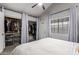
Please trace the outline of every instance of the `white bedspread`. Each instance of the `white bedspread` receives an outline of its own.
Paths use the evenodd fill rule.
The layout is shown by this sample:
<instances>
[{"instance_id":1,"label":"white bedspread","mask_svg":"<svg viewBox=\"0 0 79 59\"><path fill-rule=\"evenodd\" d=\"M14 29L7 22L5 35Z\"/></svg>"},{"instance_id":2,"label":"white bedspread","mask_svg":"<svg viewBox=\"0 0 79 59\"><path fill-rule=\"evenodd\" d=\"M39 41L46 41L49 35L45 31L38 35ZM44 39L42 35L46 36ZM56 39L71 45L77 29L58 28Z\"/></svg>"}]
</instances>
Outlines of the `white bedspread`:
<instances>
[{"instance_id":1,"label":"white bedspread","mask_svg":"<svg viewBox=\"0 0 79 59\"><path fill-rule=\"evenodd\" d=\"M50 38L47 38L43 39L32 42L24 44L21 45L17 47L13 50L11 54L16 55L52 55L50 54L54 55L58 54L56 55L69 54L67 55L73 54L77 54L77 52L75 52L75 47L76 49L79 45L78 43L75 43L62 40ZM73 45L74 45L74 46L73 47Z\"/></svg>"}]
</instances>

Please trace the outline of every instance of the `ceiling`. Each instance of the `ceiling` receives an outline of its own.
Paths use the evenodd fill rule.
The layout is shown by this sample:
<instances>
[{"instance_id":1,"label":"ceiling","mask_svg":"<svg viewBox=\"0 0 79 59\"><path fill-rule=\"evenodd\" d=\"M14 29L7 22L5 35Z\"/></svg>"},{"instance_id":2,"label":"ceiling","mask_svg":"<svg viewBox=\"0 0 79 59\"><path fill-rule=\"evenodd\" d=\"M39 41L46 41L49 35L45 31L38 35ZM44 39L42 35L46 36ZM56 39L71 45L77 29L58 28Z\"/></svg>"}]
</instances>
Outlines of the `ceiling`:
<instances>
[{"instance_id":1,"label":"ceiling","mask_svg":"<svg viewBox=\"0 0 79 59\"><path fill-rule=\"evenodd\" d=\"M32 6L36 3L2 3L0 4L6 8L16 11L20 12L24 12L30 15L35 16L39 16L46 10L43 10L41 6L37 5L36 7L32 8ZM52 3L44 3L45 8L47 9Z\"/></svg>"}]
</instances>

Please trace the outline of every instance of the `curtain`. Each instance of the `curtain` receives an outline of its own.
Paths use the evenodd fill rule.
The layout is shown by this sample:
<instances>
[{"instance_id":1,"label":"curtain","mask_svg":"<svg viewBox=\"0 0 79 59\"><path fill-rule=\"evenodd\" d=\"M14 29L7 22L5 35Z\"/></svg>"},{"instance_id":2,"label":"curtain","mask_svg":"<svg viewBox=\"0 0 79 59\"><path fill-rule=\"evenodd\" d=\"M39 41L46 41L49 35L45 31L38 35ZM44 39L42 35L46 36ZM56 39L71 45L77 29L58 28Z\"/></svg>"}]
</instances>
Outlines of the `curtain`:
<instances>
[{"instance_id":1,"label":"curtain","mask_svg":"<svg viewBox=\"0 0 79 59\"><path fill-rule=\"evenodd\" d=\"M40 39L38 37L38 30L39 32L38 27L39 29L38 25L39 27L38 20L40 19L36 18L36 40Z\"/></svg>"},{"instance_id":2,"label":"curtain","mask_svg":"<svg viewBox=\"0 0 79 59\"><path fill-rule=\"evenodd\" d=\"M70 8L70 14L69 27L69 41L76 42L77 42L77 31L78 33L77 28L77 12L76 14L77 10L76 12L76 6L74 6Z\"/></svg>"},{"instance_id":3,"label":"curtain","mask_svg":"<svg viewBox=\"0 0 79 59\"><path fill-rule=\"evenodd\" d=\"M28 14L27 16L24 12L22 15L22 22L21 35L21 44L24 43L28 42Z\"/></svg>"},{"instance_id":4,"label":"curtain","mask_svg":"<svg viewBox=\"0 0 79 59\"><path fill-rule=\"evenodd\" d=\"M51 24L52 16L50 15L48 15L48 37L52 37L51 34Z\"/></svg>"}]
</instances>

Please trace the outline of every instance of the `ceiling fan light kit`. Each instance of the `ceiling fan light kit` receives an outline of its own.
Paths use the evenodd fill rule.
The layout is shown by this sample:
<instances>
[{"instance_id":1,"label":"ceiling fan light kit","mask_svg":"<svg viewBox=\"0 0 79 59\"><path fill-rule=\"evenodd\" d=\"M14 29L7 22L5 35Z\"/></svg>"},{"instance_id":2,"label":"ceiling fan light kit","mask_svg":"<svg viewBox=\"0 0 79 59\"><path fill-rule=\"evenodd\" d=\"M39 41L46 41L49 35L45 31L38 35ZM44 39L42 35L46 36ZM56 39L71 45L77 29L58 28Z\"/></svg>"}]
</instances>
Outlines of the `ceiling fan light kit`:
<instances>
[{"instance_id":1,"label":"ceiling fan light kit","mask_svg":"<svg viewBox=\"0 0 79 59\"><path fill-rule=\"evenodd\" d=\"M42 7L44 11L45 9L45 7L43 3L37 3L33 5L32 8L36 7L38 5Z\"/></svg>"}]
</instances>

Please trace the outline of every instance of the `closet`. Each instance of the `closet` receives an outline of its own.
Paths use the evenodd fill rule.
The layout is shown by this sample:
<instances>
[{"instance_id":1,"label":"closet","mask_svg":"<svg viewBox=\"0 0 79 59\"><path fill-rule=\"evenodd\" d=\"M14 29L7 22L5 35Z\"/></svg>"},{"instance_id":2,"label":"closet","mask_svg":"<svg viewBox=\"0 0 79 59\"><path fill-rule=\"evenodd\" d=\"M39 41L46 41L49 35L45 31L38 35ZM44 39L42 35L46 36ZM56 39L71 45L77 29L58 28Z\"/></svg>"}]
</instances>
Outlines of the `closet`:
<instances>
[{"instance_id":1,"label":"closet","mask_svg":"<svg viewBox=\"0 0 79 59\"><path fill-rule=\"evenodd\" d=\"M36 22L30 21L28 23L28 30L29 38L29 42L36 40Z\"/></svg>"},{"instance_id":2,"label":"closet","mask_svg":"<svg viewBox=\"0 0 79 59\"><path fill-rule=\"evenodd\" d=\"M5 23L4 21L5 27L5 44L6 46L15 44L16 43L20 44L21 40L20 37L21 39L21 19L18 19L10 17L5 17L5 21L4 19Z\"/></svg>"},{"instance_id":3,"label":"closet","mask_svg":"<svg viewBox=\"0 0 79 59\"><path fill-rule=\"evenodd\" d=\"M28 42L35 41L36 40L37 30L37 22L35 17L29 16L28 17L28 35L29 39L28 37Z\"/></svg>"}]
</instances>

